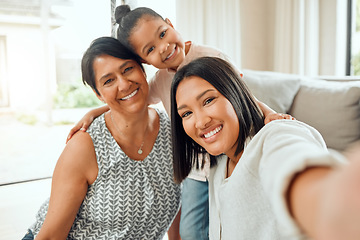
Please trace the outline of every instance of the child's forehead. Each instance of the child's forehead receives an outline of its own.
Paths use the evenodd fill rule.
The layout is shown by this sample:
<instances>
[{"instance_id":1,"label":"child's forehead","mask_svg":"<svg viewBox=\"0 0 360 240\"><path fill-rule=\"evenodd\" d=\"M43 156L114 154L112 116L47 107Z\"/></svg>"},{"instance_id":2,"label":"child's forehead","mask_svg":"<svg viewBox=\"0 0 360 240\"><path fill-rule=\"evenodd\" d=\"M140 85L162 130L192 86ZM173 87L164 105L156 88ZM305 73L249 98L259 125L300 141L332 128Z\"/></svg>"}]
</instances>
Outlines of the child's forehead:
<instances>
[{"instance_id":1,"label":"child's forehead","mask_svg":"<svg viewBox=\"0 0 360 240\"><path fill-rule=\"evenodd\" d=\"M134 38L135 36L135 39L140 37L141 39L145 40L150 38L154 33L162 31L163 29L167 24L164 20L158 17L157 18L152 16L149 17L140 19L137 23L135 27L133 29L130 34L130 38ZM143 33L144 35L144 32L151 35L147 35L147 38L144 38ZM138 34L141 34L141 36L138 36Z\"/></svg>"},{"instance_id":2,"label":"child's forehead","mask_svg":"<svg viewBox=\"0 0 360 240\"><path fill-rule=\"evenodd\" d=\"M150 15L145 14L145 15L142 16L137 22L136 26L138 27L142 25L147 23L156 24L166 24L165 20L162 19L162 18Z\"/></svg>"}]
</instances>

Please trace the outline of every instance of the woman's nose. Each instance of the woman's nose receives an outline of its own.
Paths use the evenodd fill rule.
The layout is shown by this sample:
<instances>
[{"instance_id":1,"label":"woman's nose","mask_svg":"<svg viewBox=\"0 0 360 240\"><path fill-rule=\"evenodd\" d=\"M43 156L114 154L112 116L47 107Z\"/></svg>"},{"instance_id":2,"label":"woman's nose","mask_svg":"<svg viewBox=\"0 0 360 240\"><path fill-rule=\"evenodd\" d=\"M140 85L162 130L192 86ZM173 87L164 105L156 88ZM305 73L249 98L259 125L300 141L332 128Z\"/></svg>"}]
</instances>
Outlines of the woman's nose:
<instances>
[{"instance_id":1,"label":"woman's nose","mask_svg":"<svg viewBox=\"0 0 360 240\"><path fill-rule=\"evenodd\" d=\"M211 121L211 119L208 115L202 114L198 114L200 115L196 116L196 123L195 125L197 129L203 129L207 127L209 122Z\"/></svg>"},{"instance_id":2,"label":"woman's nose","mask_svg":"<svg viewBox=\"0 0 360 240\"><path fill-rule=\"evenodd\" d=\"M118 90L121 91L126 91L130 88L131 84L131 80L130 82L127 78L121 76L120 78L119 76L118 85Z\"/></svg>"}]
</instances>

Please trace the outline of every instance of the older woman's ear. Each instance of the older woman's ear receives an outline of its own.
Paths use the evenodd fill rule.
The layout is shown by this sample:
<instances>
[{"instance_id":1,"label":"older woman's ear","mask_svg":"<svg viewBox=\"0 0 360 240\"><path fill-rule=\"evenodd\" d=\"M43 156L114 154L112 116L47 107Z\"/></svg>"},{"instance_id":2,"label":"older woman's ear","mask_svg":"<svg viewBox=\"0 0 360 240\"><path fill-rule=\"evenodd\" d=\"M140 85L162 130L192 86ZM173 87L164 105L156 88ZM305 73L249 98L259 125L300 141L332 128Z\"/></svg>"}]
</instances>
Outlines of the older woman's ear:
<instances>
[{"instance_id":1,"label":"older woman's ear","mask_svg":"<svg viewBox=\"0 0 360 240\"><path fill-rule=\"evenodd\" d=\"M96 96L101 102L106 103L105 100L104 101L101 95L100 95L93 89L94 92Z\"/></svg>"}]
</instances>

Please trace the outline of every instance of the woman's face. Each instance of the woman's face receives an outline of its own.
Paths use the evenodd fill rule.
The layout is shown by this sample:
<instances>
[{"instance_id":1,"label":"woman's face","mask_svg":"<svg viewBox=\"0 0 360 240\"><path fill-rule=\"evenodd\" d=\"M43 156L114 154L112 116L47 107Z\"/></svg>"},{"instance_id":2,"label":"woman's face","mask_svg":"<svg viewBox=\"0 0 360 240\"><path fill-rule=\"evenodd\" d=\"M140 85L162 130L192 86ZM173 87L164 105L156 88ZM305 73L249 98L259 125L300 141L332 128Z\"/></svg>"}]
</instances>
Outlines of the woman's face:
<instances>
[{"instance_id":1,"label":"woman's face","mask_svg":"<svg viewBox=\"0 0 360 240\"><path fill-rule=\"evenodd\" d=\"M237 116L233 107L229 101L212 85L208 82L201 78L196 76L192 76L182 80L178 86L176 93L176 100L178 113L182 119L183 126L186 133L188 135L196 142L207 150L207 152L213 155L218 155L224 153L230 157L233 157L238 144L237 142L239 131L239 125Z\"/></svg>"},{"instance_id":2,"label":"woman's face","mask_svg":"<svg viewBox=\"0 0 360 240\"><path fill-rule=\"evenodd\" d=\"M93 65L95 76L96 86L100 94L98 98L106 103L112 109L122 112L133 113L143 109L147 106L148 88L148 84L146 80L146 76L139 65L134 60L128 59L121 59L107 55L100 55L94 60Z\"/></svg>"}]
</instances>

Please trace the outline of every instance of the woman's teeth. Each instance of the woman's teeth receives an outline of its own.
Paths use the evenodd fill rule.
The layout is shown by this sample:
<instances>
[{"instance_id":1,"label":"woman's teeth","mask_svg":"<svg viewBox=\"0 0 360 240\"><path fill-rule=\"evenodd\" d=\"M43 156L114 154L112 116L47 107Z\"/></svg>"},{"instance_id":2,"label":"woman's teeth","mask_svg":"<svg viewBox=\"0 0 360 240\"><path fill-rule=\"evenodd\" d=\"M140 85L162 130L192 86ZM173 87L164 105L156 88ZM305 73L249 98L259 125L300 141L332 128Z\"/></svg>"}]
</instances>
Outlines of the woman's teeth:
<instances>
[{"instance_id":1,"label":"woman's teeth","mask_svg":"<svg viewBox=\"0 0 360 240\"><path fill-rule=\"evenodd\" d=\"M127 96L126 95L123 99L122 97L121 100L126 100L134 96L138 91L138 89L136 89L136 90Z\"/></svg>"},{"instance_id":2,"label":"woman's teeth","mask_svg":"<svg viewBox=\"0 0 360 240\"><path fill-rule=\"evenodd\" d=\"M208 138L214 135L219 132L222 128L222 126L220 126L210 132L205 134L204 135L205 138Z\"/></svg>"}]
</instances>

